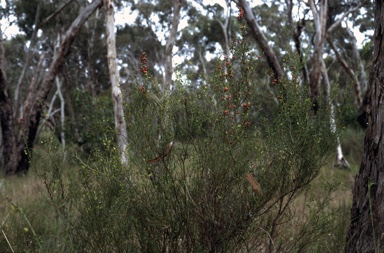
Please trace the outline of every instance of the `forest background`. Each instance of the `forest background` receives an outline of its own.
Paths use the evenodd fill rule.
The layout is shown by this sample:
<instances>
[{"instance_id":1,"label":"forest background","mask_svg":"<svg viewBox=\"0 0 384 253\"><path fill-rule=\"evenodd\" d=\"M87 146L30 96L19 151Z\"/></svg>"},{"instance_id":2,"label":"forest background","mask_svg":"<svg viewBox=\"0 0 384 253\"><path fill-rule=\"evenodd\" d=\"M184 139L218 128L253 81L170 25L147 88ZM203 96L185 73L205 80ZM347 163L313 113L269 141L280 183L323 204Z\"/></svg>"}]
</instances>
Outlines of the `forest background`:
<instances>
[{"instance_id":1,"label":"forest background","mask_svg":"<svg viewBox=\"0 0 384 253\"><path fill-rule=\"evenodd\" d=\"M259 1L224 1L220 4L204 1L74 1L2 0L1 92L1 160L4 176L0 185L1 247L9 252L25 251L56 252L144 252L153 251L176 252L339 252L343 250L349 225L353 181L360 165L366 119L366 96L373 51L372 39L374 8L372 1ZM129 15L129 22L115 25L114 16ZM11 35L5 24L17 26L20 32Z\"/></svg>"}]
</instances>

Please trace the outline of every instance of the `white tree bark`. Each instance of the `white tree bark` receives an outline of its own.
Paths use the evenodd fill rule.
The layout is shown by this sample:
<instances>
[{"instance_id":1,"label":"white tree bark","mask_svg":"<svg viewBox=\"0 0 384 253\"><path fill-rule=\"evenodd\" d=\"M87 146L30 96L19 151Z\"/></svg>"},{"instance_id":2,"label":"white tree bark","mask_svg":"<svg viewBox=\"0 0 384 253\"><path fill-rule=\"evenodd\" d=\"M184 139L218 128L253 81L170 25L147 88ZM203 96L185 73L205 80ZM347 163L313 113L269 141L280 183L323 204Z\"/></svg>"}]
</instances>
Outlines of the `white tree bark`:
<instances>
[{"instance_id":1,"label":"white tree bark","mask_svg":"<svg viewBox=\"0 0 384 253\"><path fill-rule=\"evenodd\" d=\"M60 101L60 119L61 129L60 134L61 142L63 150L63 160L66 160L66 148L65 129L65 101L64 97L62 93L62 88L61 90L62 85L60 82L59 78L56 75L56 81L57 91Z\"/></svg>"},{"instance_id":2,"label":"white tree bark","mask_svg":"<svg viewBox=\"0 0 384 253\"><path fill-rule=\"evenodd\" d=\"M337 144L336 153L336 161L335 166L345 167L349 167L349 164L345 158L342 151L340 140L337 134L337 128L335 118L335 112L334 107L330 98L330 84L326 67L323 57L323 51L324 45L327 35L326 24L328 1L324 0L319 1L319 10L317 9L313 0L309 0L308 3L311 9L313 17L315 30L316 32L314 40L314 47L315 45L314 53L312 59L312 66L310 75L311 91L311 96L315 103L317 103L319 92L319 88L321 80L325 84L324 89L324 94L326 102L330 109L330 114L329 118L331 131L335 134L337 138L336 140ZM340 24L339 20L330 27L334 30L335 24ZM330 28L328 31L332 31Z\"/></svg>"},{"instance_id":3,"label":"white tree bark","mask_svg":"<svg viewBox=\"0 0 384 253\"><path fill-rule=\"evenodd\" d=\"M115 36L114 13L114 5L113 0L104 0L104 4L106 9L106 30L107 38L108 56L107 54L110 78L112 89L112 94L114 109L115 124L117 135L117 142L120 154L122 164L128 165L127 150L127 128L125 119L124 115L123 100L123 96L120 85L120 77L117 69L116 58L116 43Z\"/></svg>"},{"instance_id":4,"label":"white tree bark","mask_svg":"<svg viewBox=\"0 0 384 253\"><path fill-rule=\"evenodd\" d=\"M172 53L176 38L180 19L180 13L182 2L182 0L173 0L173 13L172 26L170 32L170 34L166 43L165 52L165 74L164 87L163 85L164 91L165 91L169 90L170 86L172 83L173 67L172 60Z\"/></svg>"},{"instance_id":5,"label":"white tree bark","mask_svg":"<svg viewBox=\"0 0 384 253\"><path fill-rule=\"evenodd\" d=\"M329 118L330 122L330 126L332 133L336 135L336 145L337 143L336 152L336 158L335 167L347 168L351 167L350 166L348 162L344 156L343 153L341 144L340 139L337 133L337 129L335 111L335 107L332 102L330 98L330 84L328 76L328 74L324 60L321 57L321 69L323 80L325 84L325 92L326 102L327 102L330 109L330 114Z\"/></svg>"}]
</instances>

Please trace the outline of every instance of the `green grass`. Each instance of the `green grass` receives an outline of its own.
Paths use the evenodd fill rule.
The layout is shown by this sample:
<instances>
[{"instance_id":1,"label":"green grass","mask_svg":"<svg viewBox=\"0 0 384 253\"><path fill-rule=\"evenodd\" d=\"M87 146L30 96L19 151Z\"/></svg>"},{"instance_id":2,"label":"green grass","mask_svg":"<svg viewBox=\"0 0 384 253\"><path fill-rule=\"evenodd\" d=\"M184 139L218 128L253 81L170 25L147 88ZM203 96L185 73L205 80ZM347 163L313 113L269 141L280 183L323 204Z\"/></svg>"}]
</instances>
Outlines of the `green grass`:
<instances>
[{"instance_id":1,"label":"green grass","mask_svg":"<svg viewBox=\"0 0 384 253\"><path fill-rule=\"evenodd\" d=\"M349 214L352 198L351 188L352 189L355 175L358 171L362 152L362 146L363 132L348 128L342 135L342 142L345 154L351 165L351 170L333 169L333 157L329 158L328 163L322 168L318 177L311 183L309 188L298 197L290 206L293 216L289 222L279 227L280 240L293 240L297 235L298 227L308 226L300 232L307 231L312 237L303 237L310 243L309 252L333 252L342 251L344 242L345 234L349 224ZM59 216L53 207L40 176L42 172L39 168L48 161L49 151L40 149L39 154L34 157L34 165L27 176L17 176L1 178L0 195L0 244L1 252L70 252L73 248L67 234L67 225ZM70 162L65 163L65 180L69 178L76 183L76 178L73 178L79 168L70 152L68 156ZM327 223L335 229L325 237L315 238L316 232L310 229L321 227ZM315 213L316 207L323 205L323 199L328 189L332 189L328 205L323 208L321 213ZM174 152L183 152L182 145L178 145ZM188 145L184 147L186 152L193 152ZM308 223L310 217L317 217Z\"/></svg>"}]
</instances>

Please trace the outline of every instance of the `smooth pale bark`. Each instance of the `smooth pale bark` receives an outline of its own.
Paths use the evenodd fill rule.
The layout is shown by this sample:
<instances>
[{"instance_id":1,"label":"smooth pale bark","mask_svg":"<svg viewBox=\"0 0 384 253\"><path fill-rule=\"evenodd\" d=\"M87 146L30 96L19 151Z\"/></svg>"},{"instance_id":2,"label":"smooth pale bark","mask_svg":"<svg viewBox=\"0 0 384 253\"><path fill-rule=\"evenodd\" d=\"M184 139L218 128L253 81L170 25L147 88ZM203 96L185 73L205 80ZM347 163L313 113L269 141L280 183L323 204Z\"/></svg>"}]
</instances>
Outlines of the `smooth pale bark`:
<instances>
[{"instance_id":1,"label":"smooth pale bark","mask_svg":"<svg viewBox=\"0 0 384 253\"><path fill-rule=\"evenodd\" d=\"M127 151L127 128L125 119L124 115L123 100L123 96L120 85L120 76L117 70L116 57L116 46L114 18L114 5L112 0L105 0L104 2L106 10L106 33L107 35L108 63L110 78L112 89L112 95L114 107L114 111L115 125L117 137L117 142L120 154L122 164L126 165L128 164Z\"/></svg>"},{"instance_id":2,"label":"smooth pale bark","mask_svg":"<svg viewBox=\"0 0 384 253\"><path fill-rule=\"evenodd\" d=\"M315 32L314 43L314 52L312 58L312 67L309 76L310 80L311 98L313 102L315 114L318 109L318 102L320 83L323 82L324 86L324 94L325 100L330 110L330 114L329 116L331 131L337 135L337 130L335 118L335 111L334 106L330 98L330 84L326 67L323 57L323 50L325 42L327 38L326 23L327 18L328 0L321 0L319 3L319 10L317 9L313 0L309 0L308 3L312 12L314 23ZM335 166L349 168L349 164L343 154L339 136L336 137L336 159ZM340 24L341 20L337 20L331 27L336 27L335 24Z\"/></svg>"},{"instance_id":3,"label":"smooth pale bark","mask_svg":"<svg viewBox=\"0 0 384 253\"><path fill-rule=\"evenodd\" d=\"M336 117L335 112L335 107L330 98L330 84L328 74L325 63L323 58L321 58L321 68L322 76L325 87L325 98L327 103L330 110L329 114L330 126L332 133L335 134L336 138L336 160L334 165L335 167L346 168L350 168L350 166L348 162L344 156L343 153L341 144L340 139L337 133Z\"/></svg>"},{"instance_id":4,"label":"smooth pale bark","mask_svg":"<svg viewBox=\"0 0 384 253\"><path fill-rule=\"evenodd\" d=\"M308 4L311 10L313 17L313 21L315 30L314 43L314 52L312 58L312 65L309 76L310 80L311 98L314 104L314 110L316 111L318 108L318 99L321 80L321 70L322 66L321 62L323 57L323 52L324 44L327 38L341 23L349 14L361 8L361 6L367 2L367 0L363 1L358 5L350 9L341 15L339 19L338 19L326 29L328 2L327 0L322 0L318 1L318 9L316 6L314 0L308 0Z\"/></svg>"},{"instance_id":5,"label":"smooth pale bark","mask_svg":"<svg viewBox=\"0 0 384 253\"><path fill-rule=\"evenodd\" d=\"M170 85L172 84L173 66L172 60L173 56L172 53L174 45L176 40L179 22L180 22L180 13L182 5L182 0L172 0L173 4L173 12L172 25L169 36L166 43L165 50L165 70L164 91L166 91L170 89Z\"/></svg>"},{"instance_id":6,"label":"smooth pale bark","mask_svg":"<svg viewBox=\"0 0 384 253\"><path fill-rule=\"evenodd\" d=\"M65 128L65 100L62 91L62 84L60 81L58 77L56 77L56 83L57 91L60 101L60 127L61 125L60 132L60 138L63 150L63 158L65 161L66 157L66 147Z\"/></svg>"},{"instance_id":7,"label":"smooth pale bark","mask_svg":"<svg viewBox=\"0 0 384 253\"><path fill-rule=\"evenodd\" d=\"M31 151L33 148L43 111L43 103L47 98L53 86L56 76L62 68L65 58L69 54L70 48L77 35L80 28L96 9L102 6L104 0L95 0L84 8L77 18L72 23L66 32L58 49L55 53L46 75L36 95L31 93L36 92L31 90L24 108L28 108L28 114L24 113L23 123L24 121L24 127L22 132L23 136L18 144L16 152L11 155L16 157L17 165L8 164L4 164L7 169L6 174L12 174L20 172L27 172L29 168L29 157L31 153L26 151ZM4 138L4 146L8 144ZM33 99L34 96L38 99Z\"/></svg>"},{"instance_id":8,"label":"smooth pale bark","mask_svg":"<svg viewBox=\"0 0 384 253\"><path fill-rule=\"evenodd\" d=\"M267 60L269 66L273 72L275 80L281 79L285 75L275 53L269 45L267 40L260 28L253 13L251 8L246 0L238 0L234 1L239 7L243 9L245 13L245 17L249 27L250 27L253 37Z\"/></svg>"},{"instance_id":9,"label":"smooth pale bark","mask_svg":"<svg viewBox=\"0 0 384 253\"><path fill-rule=\"evenodd\" d=\"M375 24L374 22L375 33L373 37L374 43L374 51L373 60L368 87L368 104L367 108L368 124L364 141L364 152L359 172L355 179L353 191L353 202L351 210L351 221L346 243L345 252L384 252L384 148L384 142L383 138L384 130L384 91L383 87L384 79L384 32L383 28L384 20L384 3L380 0L375 0Z\"/></svg>"}]
</instances>

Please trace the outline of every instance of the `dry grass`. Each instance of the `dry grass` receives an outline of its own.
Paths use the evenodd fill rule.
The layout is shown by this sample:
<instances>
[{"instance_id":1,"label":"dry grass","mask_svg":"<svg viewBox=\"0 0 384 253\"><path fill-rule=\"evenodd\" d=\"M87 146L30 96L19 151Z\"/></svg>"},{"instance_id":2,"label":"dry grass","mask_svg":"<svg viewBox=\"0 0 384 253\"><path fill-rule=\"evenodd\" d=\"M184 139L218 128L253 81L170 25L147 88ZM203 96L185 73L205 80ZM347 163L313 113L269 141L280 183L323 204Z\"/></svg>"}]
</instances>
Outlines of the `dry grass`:
<instances>
[{"instance_id":1,"label":"dry grass","mask_svg":"<svg viewBox=\"0 0 384 253\"><path fill-rule=\"evenodd\" d=\"M48 243L50 239L56 237L60 225L56 220L54 209L49 206L44 193L44 185L33 170L26 176L16 176L0 179L0 230L4 231L0 235L0 248L6 248L5 252L16 252L38 248L36 245L32 247L33 240L33 235L29 229L27 219L35 230L38 236ZM303 233L303 227L306 226L311 214L311 205L319 204L326 194L324 190L332 184L334 187L330 195L330 201L325 211L331 213L340 208L339 218L348 221L349 210L352 200L352 189L355 175L358 169L358 156L361 151L358 147L354 147L354 150L349 149L349 153L352 170L347 170L333 169L332 166L333 159L331 157L328 165L324 166L321 171L319 176L311 183L308 191L300 195L289 207L292 214L292 219L288 222L279 226L278 234L281 239L291 241L298 236L298 233ZM342 244L344 239L342 233L347 227L346 223L340 222L340 231L330 234L327 240L336 242ZM47 248L53 249L57 252L63 252L59 250L61 243L59 238L55 238ZM21 208L25 214L24 218L16 209ZM318 245L318 248L324 249L325 245ZM148 177L145 172L142 172L143 176ZM182 152L176 149L172 152ZM20 239L25 241L20 243Z\"/></svg>"}]
</instances>

